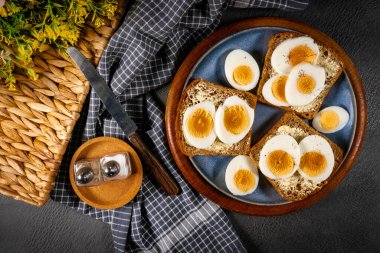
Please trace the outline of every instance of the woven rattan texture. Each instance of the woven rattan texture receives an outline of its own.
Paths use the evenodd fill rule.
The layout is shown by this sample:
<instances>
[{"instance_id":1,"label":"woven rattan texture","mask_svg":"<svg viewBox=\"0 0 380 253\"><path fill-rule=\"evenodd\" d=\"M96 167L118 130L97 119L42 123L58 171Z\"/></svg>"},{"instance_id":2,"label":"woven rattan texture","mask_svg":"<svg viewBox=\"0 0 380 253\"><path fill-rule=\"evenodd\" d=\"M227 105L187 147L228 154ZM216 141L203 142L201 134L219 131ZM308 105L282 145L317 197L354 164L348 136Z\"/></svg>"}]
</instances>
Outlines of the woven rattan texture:
<instances>
[{"instance_id":1,"label":"woven rattan texture","mask_svg":"<svg viewBox=\"0 0 380 253\"><path fill-rule=\"evenodd\" d=\"M34 56L30 67L39 74L39 78L35 81L28 78L23 72L16 73L18 91L9 91L1 82L0 87L0 193L34 205L41 206L48 200L50 191L54 185L55 178L76 122L79 117L83 104L89 91L89 84L81 72L68 57L61 54L54 47L38 54ZM102 53L107 44L110 37L117 28L125 7L123 3L119 5L118 11L114 18L101 27L95 28L89 21L85 26L77 46L85 56L95 64L97 64Z\"/></svg>"}]
</instances>

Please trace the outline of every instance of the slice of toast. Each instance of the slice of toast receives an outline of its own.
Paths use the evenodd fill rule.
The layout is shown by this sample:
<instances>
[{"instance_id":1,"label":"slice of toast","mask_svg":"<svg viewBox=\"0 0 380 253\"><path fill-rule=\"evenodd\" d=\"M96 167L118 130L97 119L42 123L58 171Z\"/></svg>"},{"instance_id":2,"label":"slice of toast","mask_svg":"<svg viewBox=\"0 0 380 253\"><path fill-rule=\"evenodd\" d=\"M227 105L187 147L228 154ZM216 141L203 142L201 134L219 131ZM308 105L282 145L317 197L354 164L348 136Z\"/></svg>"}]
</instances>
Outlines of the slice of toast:
<instances>
[{"instance_id":1,"label":"slice of toast","mask_svg":"<svg viewBox=\"0 0 380 253\"><path fill-rule=\"evenodd\" d=\"M315 130L300 118L291 112L286 112L282 117L251 149L250 156L258 166L259 162L260 154L262 148L269 139L276 135L287 134L295 138L298 143L307 136L312 135L319 135L328 141L333 151L335 159L334 169L329 178L321 182L314 182L303 177L302 177L297 170L290 178L274 180L267 178L268 181L272 184L275 189L285 200L294 201L298 201L306 198L318 192L331 178L337 170L343 158L343 150L338 146L327 138Z\"/></svg>"},{"instance_id":2,"label":"slice of toast","mask_svg":"<svg viewBox=\"0 0 380 253\"><path fill-rule=\"evenodd\" d=\"M314 38L315 43L319 46L320 53L317 59L316 65L323 67L326 72L326 79L324 88L318 96L310 103L304 106L295 106L283 107L275 106L282 109L294 112L300 116L309 119L314 118L318 112L324 100L332 86L337 80L341 74L344 67L343 63L334 49L327 46ZM259 101L271 105L276 106L265 100L262 94L263 87L266 81L277 74L271 66L271 56L276 47L282 42L288 39L303 36L303 34L292 32L285 32L283 33L274 34L270 39L268 45L268 50L265 59L262 73L257 93Z\"/></svg>"},{"instance_id":3,"label":"slice of toast","mask_svg":"<svg viewBox=\"0 0 380 253\"><path fill-rule=\"evenodd\" d=\"M182 94L177 111L176 121L176 125L177 143L184 154L190 157L197 155L203 155L216 156L221 155L225 156L246 155L249 153L251 145L252 131L251 131L239 142L232 144L227 144L222 142L217 138L211 146L205 149L199 149L190 145L186 140L183 133L182 124L185 111L188 107L207 100L209 101L213 101L216 109L230 96L236 95L245 100L252 109L256 107L257 100L256 96L251 93L228 88L215 84L203 79L195 79L188 85Z\"/></svg>"}]
</instances>

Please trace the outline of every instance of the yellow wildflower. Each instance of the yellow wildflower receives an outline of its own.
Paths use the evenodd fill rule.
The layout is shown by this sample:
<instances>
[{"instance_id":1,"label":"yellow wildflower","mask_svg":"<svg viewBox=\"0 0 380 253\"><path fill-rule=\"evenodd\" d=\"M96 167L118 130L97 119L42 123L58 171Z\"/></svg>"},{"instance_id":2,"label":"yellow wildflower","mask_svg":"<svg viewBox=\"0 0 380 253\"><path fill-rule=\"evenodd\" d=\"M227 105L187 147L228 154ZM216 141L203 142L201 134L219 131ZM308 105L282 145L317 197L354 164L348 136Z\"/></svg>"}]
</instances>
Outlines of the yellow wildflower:
<instances>
[{"instance_id":1,"label":"yellow wildflower","mask_svg":"<svg viewBox=\"0 0 380 253\"><path fill-rule=\"evenodd\" d=\"M57 37L53 29L48 25L46 25L44 30L44 34L46 38L50 39L55 40Z\"/></svg>"},{"instance_id":2,"label":"yellow wildflower","mask_svg":"<svg viewBox=\"0 0 380 253\"><path fill-rule=\"evenodd\" d=\"M101 18L97 17L96 19L95 17L94 25L97 27L99 27L105 24L104 20Z\"/></svg>"},{"instance_id":3,"label":"yellow wildflower","mask_svg":"<svg viewBox=\"0 0 380 253\"><path fill-rule=\"evenodd\" d=\"M35 73L33 69L29 68L24 69L26 70L26 72L30 78L31 77L33 80L37 80L38 78L38 74Z\"/></svg>"},{"instance_id":4,"label":"yellow wildflower","mask_svg":"<svg viewBox=\"0 0 380 253\"><path fill-rule=\"evenodd\" d=\"M8 82L7 84L8 90L12 91L16 91L17 89L15 85L15 81L14 83L12 82Z\"/></svg>"},{"instance_id":5,"label":"yellow wildflower","mask_svg":"<svg viewBox=\"0 0 380 253\"><path fill-rule=\"evenodd\" d=\"M40 52L41 52L45 51L49 49L49 45L45 44L40 44L38 50Z\"/></svg>"},{"instance_id":6,"label":"yellow wildflower","mask_svg":"<svg viewBox=\"0 0 380 253\"><path fill-rule=\"evenodd\" d=\"M5 17L7 17L7 12L4 7L0 7L0 16Z\"/></svg>"},{"instance_id":7,"label":"yellow wildflower","mask_svg":"<svg viewBox=\"0 0 380 253\"><path fill-rule=\"evenodd\" d=\"M0 79L4 80L10 90L14 90L16 81L12 74L15 67L24 69L30 78L36 79L38 76L30 67L31 57L34 52L47 50L51 46L63 51L70 45L75 45L80 35L81 30L86 20L92 21L96 27L103 26L106 22L106 18L111 19L114 15L117 9L117 0L71 0L67 1L51 0L47 1L33 0L6 0L4 6L0 7L0 52L8 52L7 56L2 55L0 62Z\"/></svg>"}]
</instances>

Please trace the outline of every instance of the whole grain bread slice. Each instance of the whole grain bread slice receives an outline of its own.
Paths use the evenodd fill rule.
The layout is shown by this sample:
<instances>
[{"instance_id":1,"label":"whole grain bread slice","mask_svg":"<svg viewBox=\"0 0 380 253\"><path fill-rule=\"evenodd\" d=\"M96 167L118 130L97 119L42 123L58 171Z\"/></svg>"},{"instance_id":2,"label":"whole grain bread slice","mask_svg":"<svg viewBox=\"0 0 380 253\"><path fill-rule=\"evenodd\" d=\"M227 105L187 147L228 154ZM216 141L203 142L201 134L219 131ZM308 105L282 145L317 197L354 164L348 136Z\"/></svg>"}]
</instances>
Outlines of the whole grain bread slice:
<instances>
[{"instance_id":1,"label":"whole grain bread slice","mask_svg":"<svg viewBox=\"0 0 380 253\"><path fill-rule=\"evenodd\" d=\"M334 49L327 46L321 42L313 38L315 42L319 47L320 53L317 59L316 65L323 67L326 72L326 79L324 88L318 96L310 103L308 105L302 106L278 107L285 110L294 112L300 116L309 119L314 118L318 112L326 96L333 85L342 73L344 66L342 61ZM266 81L277 74L271 66L271 56L276 47L282 42L288 39L306 35L294 32L284 32L275 34L271 37L268 43L268 48L265 59L257 94L259 101L274 106L276 106L267 101L266 101L262 94L263 87Z\"/></svg>"},{"instance_id":2,"label":"whole grain bread slice","mask_svg":"<svg viewBox=\"0 0 380 253\"><path fill-rule=\"evenodd\" d=\"M285 179L274 180L267 178L268 181L272 184L275 189L285 200L294 201L298 201L306 198L316 193L325 185L326 185L337 170L343 158L343 150L337 145L323 135L316 131L300 118L291 112L286 112L274 126L251 148L250 155L251 159L258 165L259 163L260 153L262 148L269 139L276 135L287 134L295 138L298 143L307 136L312 135L319 135L328 141L333 151L335 159L334 169L329 178L321 182L314 182L303 177L298 172L298 171L289 178Z\"/></svg>"},{"instance_id":3,"label":"whole grain bread slice","mask_svg":"<svg viewBox=\"0 0 380 253\"><path fill-rule=\"evenodd\" d=\"M247 135L239 142L232 144L227 144L222 142L217 138L213 144L206 149L199 149L190 145L186 140L183 133L182 124L185 111L188 107L207 100L209 101L213 101L216 109L229 97L235 95L246 101L251 108L256 108L257 97L251 93L228 88L218 85L203 79L195 79L188 85L182 94L177 110L176 123L175 125L176 129L176 139L181 151L186 155L190 157L197 155L203 155L216 156L221 155L225 156L246 155L249 153L251 145L252 131L249 131Z\"/></svg>"}]
</instances>

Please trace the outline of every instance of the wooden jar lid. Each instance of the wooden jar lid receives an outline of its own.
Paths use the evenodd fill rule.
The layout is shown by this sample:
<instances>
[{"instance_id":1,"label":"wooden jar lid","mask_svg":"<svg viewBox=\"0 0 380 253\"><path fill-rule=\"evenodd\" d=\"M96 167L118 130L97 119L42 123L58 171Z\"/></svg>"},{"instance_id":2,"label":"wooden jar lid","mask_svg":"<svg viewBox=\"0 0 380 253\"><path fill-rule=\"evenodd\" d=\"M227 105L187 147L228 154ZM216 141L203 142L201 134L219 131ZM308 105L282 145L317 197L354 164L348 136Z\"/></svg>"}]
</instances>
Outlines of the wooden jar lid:
<instances>
[{"instance_id":1,"label":"wooden jar lid","mask_svg":"<svg viewBox=\"0 0 380 253\"><path fill-rule=\"evenodd\" d=\"M90 140L81 145L72 158L70 165L70 182L75 192L81 200L96 208L103 209L112 209L123 206L131 201L137 194L141 185L143 176L142 164L137 154L131 146L122 140L110 137L99 137ZM119 152L128 152L130 155L133 174L126 179L114 181L104 182L98 186L82 187L78 187L75 182L74 173L74 164L77 160L98 158L104 155L115 153Z\"/></svg>"}]
</instances>

